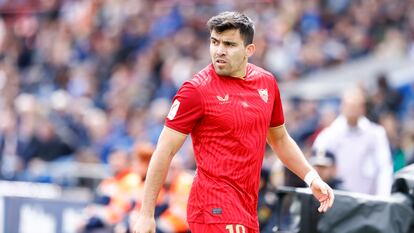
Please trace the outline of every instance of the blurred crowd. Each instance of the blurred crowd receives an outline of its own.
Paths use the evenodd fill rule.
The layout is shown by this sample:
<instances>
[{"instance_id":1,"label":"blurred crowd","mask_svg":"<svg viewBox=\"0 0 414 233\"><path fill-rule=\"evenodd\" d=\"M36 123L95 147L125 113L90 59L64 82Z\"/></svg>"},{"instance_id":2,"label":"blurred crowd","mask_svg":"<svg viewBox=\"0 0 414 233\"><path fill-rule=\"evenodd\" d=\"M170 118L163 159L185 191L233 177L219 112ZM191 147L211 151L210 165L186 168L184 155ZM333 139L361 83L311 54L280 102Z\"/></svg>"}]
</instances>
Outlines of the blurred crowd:
<instances>
[{"instance_id":1,"label":"blurred crowd","mask_svg":"<svg viewBox=\"0 0 414 233\"><path fill-rule=\"evenodd\" d=\"M126 182L126 189L132 188L129 194L136 197L137 187L145 178L145 172L140 174L148 159L140 159L141 150L149 151L156 143L172 98L180 84L209 63L208 49L209 33L205 24L209 17L222 10L238 10L244 12L254 20L256 29L255 42L257 50L251 61L273 73L280 83L296 80L309 73L371 54L386 57L405 55L414 59L414 0L283 0L279 1L263 0L255 1L173 0L169 1L131 0L18 0L2 0L0 4L0 174L2 179L54 182L48 175L39 175L48 162L67 161L108 165L115 176L100 183L96 202L109 208L114 203L121 203L110 211L114 216L99 217L100 221L95 221L93 207L84 227L108 224L124 221L125 215L139 206L139 200L111 199L120 183ZM414 83L395 89L388 84L386 74L379 74L376 89L364 90L368 100L367 111L370 119L384 126L390 143L395 172L413 160L414 148ZM311 155L311 146L318 133L332 122L339 112L339 100L326 100L318 101L296 98L284 100L286 127L307 155ZM175 208L177 214L164 218L177 224L183 216L181 201L170 201L187 194L173 195L174 185L165 190L167 198L160 201L160 217ZM192 158L191 143L187 142L179 153L175 167L186 174L182 180L182 185L186 185L195 166ZM263 169L273 171L263 180L275 184L284 184L283 178L270 176L281 173L276 157L268 154ZM172 207L171 202L181 206L163 209L163 204ZM110 182L117 183L115 191Z\"/></svg>"}]
</instances>

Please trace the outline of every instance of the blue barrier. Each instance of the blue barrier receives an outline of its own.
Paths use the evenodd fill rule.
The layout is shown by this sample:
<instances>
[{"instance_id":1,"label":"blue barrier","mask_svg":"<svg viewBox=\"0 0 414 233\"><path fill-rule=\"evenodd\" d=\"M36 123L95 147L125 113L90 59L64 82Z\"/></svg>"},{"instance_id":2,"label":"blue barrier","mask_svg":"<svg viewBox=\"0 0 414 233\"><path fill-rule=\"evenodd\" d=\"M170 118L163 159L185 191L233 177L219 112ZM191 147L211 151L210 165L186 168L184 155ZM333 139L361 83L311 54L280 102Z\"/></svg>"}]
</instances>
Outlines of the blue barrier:
<instances>
[{"instance_id":1,"label":"blue barrier","mask_svg":"<svg viewBox=\"0 0 414 233\"><path fill-rule=\"evenodd\" d=\"M28 232L33 233L37 232L46 233L74 233L79 223L82 216L82 211L86 204L86 203L53 199L47 199L4 196L0 198L0 232L7 233L15 233L19 232L24 233Z\"/></svg>"}]
</instances>

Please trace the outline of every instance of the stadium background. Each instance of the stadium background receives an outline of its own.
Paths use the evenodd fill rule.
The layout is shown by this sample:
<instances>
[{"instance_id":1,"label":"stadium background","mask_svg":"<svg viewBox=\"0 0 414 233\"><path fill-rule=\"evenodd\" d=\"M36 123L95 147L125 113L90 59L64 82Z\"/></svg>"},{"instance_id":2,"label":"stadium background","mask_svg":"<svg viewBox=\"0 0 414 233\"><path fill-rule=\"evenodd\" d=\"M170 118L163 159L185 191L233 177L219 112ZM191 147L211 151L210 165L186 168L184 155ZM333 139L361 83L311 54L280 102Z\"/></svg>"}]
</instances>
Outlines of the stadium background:
<instances>
[{"instance_id":1,"label":"stadium background","mask_svg":"<svg viewBox=\"0 0 414 233\"><path fill-rule=\"evenodd\" d=\"M169 108L171 99L182 82L209 63L208 46L209 33L204 25L208 18L222 10L236 10L244 12L254 20L256 28L255 42L257 51L250 61L267 69L275 75L281 88L287 129L308 157L314 137L334 119L339 109L339 98L343 90L351 86L360 86L368 98L368 117L385 127L390 142L395 172L412 163L414 155L414 0L291 0L269 1L227 0L163 1L127 0L0 0L0 7L0 213L0 232L72 232L104 226L109 231L123 232L128 225L129 215L139 208L143 177L148 159L163 125L163 120ZM172 170L159 202L159 220L166 229L185 229L185 198L195 166L192 157L191 142L187 142L176 157ZM285 184L285 171L269 150L264 163L264 174L268 175L269 189Z\"/></svg>"}]
</instances>

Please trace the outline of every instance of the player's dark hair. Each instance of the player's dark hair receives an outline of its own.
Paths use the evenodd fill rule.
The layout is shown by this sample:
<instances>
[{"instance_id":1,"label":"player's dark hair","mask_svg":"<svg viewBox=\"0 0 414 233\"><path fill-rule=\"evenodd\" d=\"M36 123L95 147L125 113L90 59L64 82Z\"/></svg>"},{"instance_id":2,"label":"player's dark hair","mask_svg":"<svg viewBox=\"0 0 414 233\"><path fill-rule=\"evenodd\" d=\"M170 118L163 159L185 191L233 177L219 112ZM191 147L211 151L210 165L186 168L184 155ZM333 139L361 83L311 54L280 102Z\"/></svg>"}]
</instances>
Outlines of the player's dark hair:
<instances>
[{"instance_id":1,"label":"player's dark hair","mask_svg":"<svg viewBox=\"0 0 414 233\"><path fill-rule=\"evenodd\" d=\"M230 12L226 11L214 16L208 20L207 25L210 30L210 32L214 30L219 33L223 32L227 30L235 29L239 29L240 34L243 39L245 45L253 43L254 31L254 27L253 22L250 18L243 14L238 12Z\"/></svg>"}]
</instances>

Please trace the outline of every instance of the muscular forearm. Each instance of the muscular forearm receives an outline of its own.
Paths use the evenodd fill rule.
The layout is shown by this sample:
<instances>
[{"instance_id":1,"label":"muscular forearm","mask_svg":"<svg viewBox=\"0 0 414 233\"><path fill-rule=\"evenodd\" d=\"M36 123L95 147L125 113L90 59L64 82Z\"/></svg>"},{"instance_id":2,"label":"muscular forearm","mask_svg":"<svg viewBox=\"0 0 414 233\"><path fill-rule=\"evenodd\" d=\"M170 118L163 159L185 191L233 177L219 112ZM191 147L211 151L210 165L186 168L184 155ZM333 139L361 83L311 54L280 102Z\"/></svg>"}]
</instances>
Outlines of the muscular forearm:
<instances>
[{"instance_id":1,"label":"muscular forearm","mask_svg":"<svg viewBox=\"0 0 414 233\"><path fill-rule=\"evenodd\" d=\"M283 164L287 167L298 176L306 182L311 189L313 194L321 204L318 210L321 212L325 212L332 206L334 199L334 195L332 190L327 184L322 181L317 173L313 169L307 161L300 149L291 137L290 137L285 128L284 125L277 127L273 127L268 130L267 140L272 149L279 157Z\"/></svg>"},{"instance_id":2,"label":"muscular forearm","mask_svg":"<svg viewBox=\"0 0 414 233\"><path fill-rule=\"evenodd\" d=\"M302 179L304 179L305 176L312 168L304 156L302 152L296 143L288 134L284 128L280 129L270 129L268 137L268 142L272 149L278 156L284 165L290 170Z\"/></svg>"},{"instance_id":3,"label":"muscular forearm","mask_svg":"<svg viewBox=\"0 0 414 233\"><path fill-rule=\"evenodd\" d=\"M143 202L141 210L141 214L147 216L153 216L157 198L161 188L163 186L171 161L173 157L185 141L186 135L177 132L166 127L165 127L161 133L160 137L158 141L157 147L152 156L147 173L145 185L144 190Z\"/></svg>"},{"instance_id":4,"label":"muscular forearm","mask_svg":"<svg viewBox=\"0 0 414 233\"><path fill-rule=\"evenodd\" d=\"M171 162L172 156L167 152L160 150L156 150L153 155L148 170L145 183L144 190L143 202L141 210L141 214L148 216L153 216L157 198L161 188L163 185Z\"/></svg>"},{"instance_id":5,"label":"muscular forearm","mask_svg":"<svg viewBox=\"0 0 414 233\"><path fill-rule=\"evenodd\" d=\"M304 179L305 176L312 168L307 161L304 156L302 152L298 146L290 136L287 136L286 138L281 141L280 142L278 146L274 149L277 154L284 165L302 179ZM283 150L280 148L284 148Z\"/></svg>"}]
</instances>

